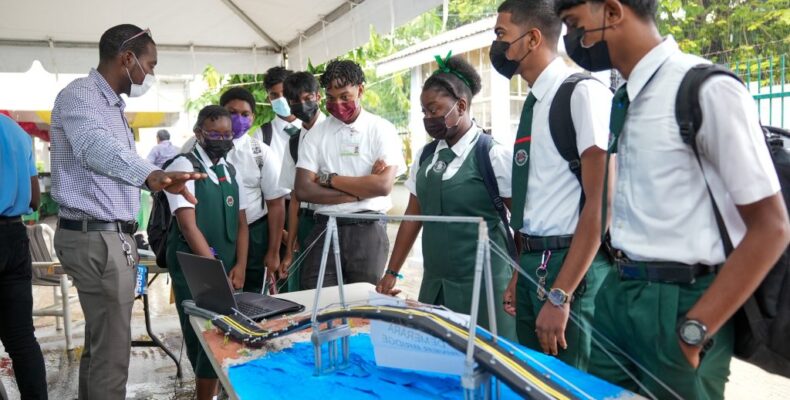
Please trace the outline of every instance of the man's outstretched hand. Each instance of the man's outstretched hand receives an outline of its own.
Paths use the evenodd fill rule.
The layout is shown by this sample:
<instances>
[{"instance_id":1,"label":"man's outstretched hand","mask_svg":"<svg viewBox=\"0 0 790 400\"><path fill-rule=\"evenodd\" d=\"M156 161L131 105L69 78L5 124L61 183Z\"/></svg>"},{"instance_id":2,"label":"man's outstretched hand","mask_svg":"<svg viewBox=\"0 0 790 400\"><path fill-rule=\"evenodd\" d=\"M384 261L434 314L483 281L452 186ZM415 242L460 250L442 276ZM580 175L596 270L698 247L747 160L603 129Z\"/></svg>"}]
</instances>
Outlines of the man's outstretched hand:
<instances>
[{"instance_id":1,"label":"man's outstretched hand","mask_svg":"<svg viewBox=\"0 0 790 400\"><path fill-rule=\"evenodd\" d=\"M192 172L166 172L158 170L151 173L146 180L147 187L153 192L164 190L173 194L181 194L189 202L193 204L197 204L197 200L194 196L186 187L186 181L205 179L208 174Z\"/></svg>"}]
</instances>

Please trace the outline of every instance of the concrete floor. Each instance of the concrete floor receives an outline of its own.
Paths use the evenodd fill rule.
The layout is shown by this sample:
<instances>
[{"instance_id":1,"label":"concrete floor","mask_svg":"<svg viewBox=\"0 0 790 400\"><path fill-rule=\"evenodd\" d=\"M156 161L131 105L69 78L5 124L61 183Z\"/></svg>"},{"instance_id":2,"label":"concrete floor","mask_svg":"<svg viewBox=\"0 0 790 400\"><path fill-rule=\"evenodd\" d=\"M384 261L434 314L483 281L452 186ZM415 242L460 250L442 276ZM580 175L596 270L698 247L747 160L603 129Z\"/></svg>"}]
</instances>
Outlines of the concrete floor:
<instances>
[{"instance_id":1,"label":"concrete floor","mask_svg":"<svg viewBox=\"0 0 790 400\"><path fill-rule=\"evenodd\" d=\"M187 359L183 356L182 365L183 379L177 381L175 364L160 349L134 347L131 352L130 372L127 387L128 398L136 400L184 400L193 398L194 377ZM76 399L77 395L79 356L84 337L84 324L77 323L74 334L74 342L78 347L72 352L66 352L63 332L55 329L54 317L35 318L36 334L44 352L47 371L48 390L52 400L67 400ZM726 399L753 399L782 400L790 398L790 380L766 373L755 367L737 360L732 360L730 381L726 388ZM148 288L154 331L178 357L181 352L181 333L174 306L169 303L170 286L166 276L161 276ZM421 249L418 240L403 271L404 279L398 283L406 297L416 299L422 275ZM18 399L19 395L14 382L10 359L0 345L0 379L12 399ZM133 308L132 337L136 339L146 339L142 303L138 301ZM52 288L34 287L34 300L36 307L48 305L52 302ZM397 224L389 224L388 231L392 246L397 230ZM82 313L79 306L73 305L74 321L82 321Z\"/></svg>"}]
</instances>

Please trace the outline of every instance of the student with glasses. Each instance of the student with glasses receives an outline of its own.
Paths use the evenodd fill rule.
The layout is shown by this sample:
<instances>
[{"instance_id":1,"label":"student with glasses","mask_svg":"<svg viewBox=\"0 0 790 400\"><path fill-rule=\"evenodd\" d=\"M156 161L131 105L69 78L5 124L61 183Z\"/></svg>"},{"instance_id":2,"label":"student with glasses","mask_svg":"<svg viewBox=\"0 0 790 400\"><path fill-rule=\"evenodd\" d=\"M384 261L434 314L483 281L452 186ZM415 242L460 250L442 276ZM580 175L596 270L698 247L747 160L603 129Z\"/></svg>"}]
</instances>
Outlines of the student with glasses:
<instances>
[{"instance_id":1,"label":"student with glasses","mask_svg":"<svg viewBox=\"0 0 790 400\"><path fill-rule=\"evenodd\" d=\"M209 177L205 180L187 183L188 189L195 194L198 201L195 205L179 194L167 194L168 202L177 222L171 226L167 243L167 263L172 280L178 314L189 359L196 377L197 400L210 399L217 393L217 376L203 350L182 306L182 302L192 298L176 253L181 251L222 260L234 289L240 289L244 286L247 263L249 234L245 210L247 206L245 191L240 191L235 168L225 160L225 156L233 147L233 133L230 112L221 106L211 105L200 110L194 129L196 144L192 151L177 158L167 167L167 171L198 170Z\"/></svg>"}]
</instances>

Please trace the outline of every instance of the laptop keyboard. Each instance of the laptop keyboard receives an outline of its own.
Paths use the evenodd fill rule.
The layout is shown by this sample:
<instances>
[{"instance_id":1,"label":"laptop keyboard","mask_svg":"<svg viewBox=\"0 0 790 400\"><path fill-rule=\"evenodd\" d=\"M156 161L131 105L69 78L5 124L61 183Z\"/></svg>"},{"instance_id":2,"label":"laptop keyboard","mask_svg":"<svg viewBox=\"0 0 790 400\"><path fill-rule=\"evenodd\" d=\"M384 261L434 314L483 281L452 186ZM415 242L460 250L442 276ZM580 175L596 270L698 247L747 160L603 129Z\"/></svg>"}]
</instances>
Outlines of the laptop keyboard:
<instances>
[{"instance_id":1,"label":"laptop keyboard","mask_svg":"<svg viewBox=\"0 0 790 400\"><path fill-rule=\"evenodd\" d=\"M257 306L245 303L238 303L239 310L247 317L260 315L268 313L272 311L271 309Z\"/></svg>"}]
</instances>

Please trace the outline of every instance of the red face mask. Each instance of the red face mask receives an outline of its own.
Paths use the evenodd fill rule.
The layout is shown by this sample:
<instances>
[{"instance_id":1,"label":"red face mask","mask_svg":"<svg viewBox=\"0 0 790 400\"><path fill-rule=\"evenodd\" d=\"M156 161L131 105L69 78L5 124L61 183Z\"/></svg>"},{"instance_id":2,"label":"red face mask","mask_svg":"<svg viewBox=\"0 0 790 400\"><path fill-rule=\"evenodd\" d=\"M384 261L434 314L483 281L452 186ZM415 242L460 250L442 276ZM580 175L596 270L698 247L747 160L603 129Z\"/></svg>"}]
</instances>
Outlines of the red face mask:
<instances>
[{"instance_id":1,"label":"red face mask","mask_svg":"<svg viewBox=\"0 0 790 400\"><path fill-rule=\"evenodd\" d=\"M351 123L352 118L356 112L358 106L356 101L348 101L344 102L327 102L326 107L328 112L333 116L344 123L347 124Z\"/></svg>"}]
</instances>

